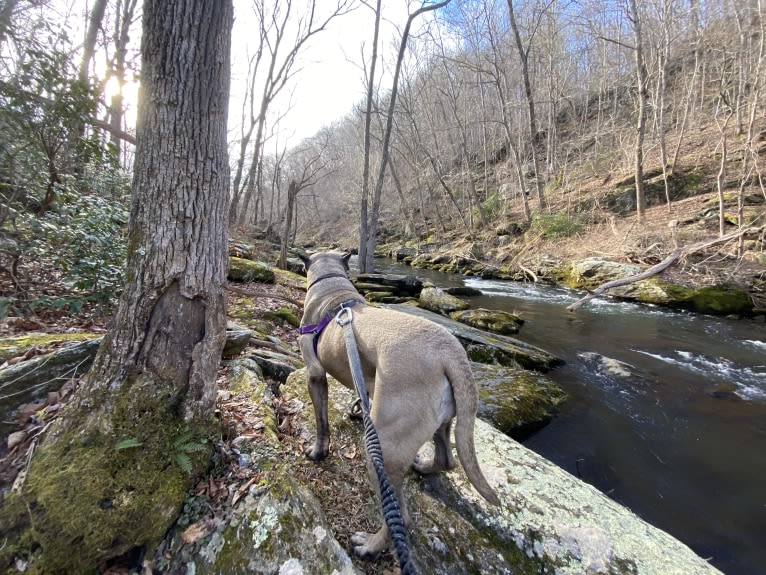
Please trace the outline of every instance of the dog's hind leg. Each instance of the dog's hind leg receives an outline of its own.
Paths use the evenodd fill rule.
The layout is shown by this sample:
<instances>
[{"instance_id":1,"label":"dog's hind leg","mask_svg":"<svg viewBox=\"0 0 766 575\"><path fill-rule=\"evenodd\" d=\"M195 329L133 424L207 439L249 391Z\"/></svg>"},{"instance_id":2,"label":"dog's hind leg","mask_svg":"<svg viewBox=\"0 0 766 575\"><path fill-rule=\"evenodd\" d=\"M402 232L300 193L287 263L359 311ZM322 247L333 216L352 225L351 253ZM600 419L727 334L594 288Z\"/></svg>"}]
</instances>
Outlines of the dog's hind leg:
<instances>
[{"instance_id":1,"label":"dog's hind leg","mask_svg":"<svg viewBox=\"0 0 766 575\"><path fill-rule=\"evenodd\" d=\"M455 464L450 443L450 433L452 420L450 419L439 427L433 435L434 449L434 455L433 459L425 459L418 456L413 464L413 468L419 473L426 475L436 473L454 468Z\"/></svg>"},{"instance_id":2,"label":"dog's hind leg","mask_svg":"<svg viewBox=\"0 0 766 575\"><path fill-rule=\"evenodd\" d=\"M401 437L401 425L376 425L384 460L384 469L396 496L405 526L409 526L409 516L403 496L402 489L405 476L410 467L415 456L416 450L413 443L408 442ZM360 532L354 533L351 537L351 541L355 554L364 559L373 560L390 545L390 541L387 527L385 523L375 534ZM368 468L370 479L378 494L378 500L380 503L380 490L378 478L373 466L368 459ZM379 424L382 419L377 418Z\"/></svg>"}]
</instances>

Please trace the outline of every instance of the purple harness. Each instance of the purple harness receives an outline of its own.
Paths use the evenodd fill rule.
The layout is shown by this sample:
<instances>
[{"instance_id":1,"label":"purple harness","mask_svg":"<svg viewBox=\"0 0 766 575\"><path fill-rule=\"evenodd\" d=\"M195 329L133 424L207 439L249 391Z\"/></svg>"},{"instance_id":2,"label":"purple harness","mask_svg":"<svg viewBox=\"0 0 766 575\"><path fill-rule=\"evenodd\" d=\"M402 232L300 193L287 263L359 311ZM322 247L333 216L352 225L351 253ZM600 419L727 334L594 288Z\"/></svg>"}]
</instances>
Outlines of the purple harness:
<instances>
[{"instance_id":1,"label":"purple harness","mask_svg":"<svg viewBox=\"0 0 766 575\"><path fill-rule=\"evenodd\" d=\"M317 347L319 338L322 332L342 309L353 307L355 305L364 302L359 299L352 299L343 302L334 308L317 323L299 327L299 335L314 334L313 343L313 348L316 355L317 352Z\"/></svg>"}]
</instances>

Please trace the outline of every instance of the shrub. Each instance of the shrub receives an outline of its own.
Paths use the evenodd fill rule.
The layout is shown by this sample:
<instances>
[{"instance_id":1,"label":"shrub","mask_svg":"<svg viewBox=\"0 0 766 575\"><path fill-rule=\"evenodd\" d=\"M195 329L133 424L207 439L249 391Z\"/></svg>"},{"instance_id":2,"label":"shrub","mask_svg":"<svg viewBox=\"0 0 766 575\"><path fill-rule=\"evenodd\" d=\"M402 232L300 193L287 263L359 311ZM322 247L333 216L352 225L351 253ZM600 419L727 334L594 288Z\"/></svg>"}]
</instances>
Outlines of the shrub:
<instances>
[{"instance_id":1,"label":"shrub","mask_svg":"<svg viewBox=\"0 0 766 575\"><path fill-rule=\"evenodd\" d=\"M581 232L583 227L579 218L562 213L556 214L535 214L532 220L531 229L541 234L547 238L555 238L568 237Z\"/></svg>"}]
</instances>

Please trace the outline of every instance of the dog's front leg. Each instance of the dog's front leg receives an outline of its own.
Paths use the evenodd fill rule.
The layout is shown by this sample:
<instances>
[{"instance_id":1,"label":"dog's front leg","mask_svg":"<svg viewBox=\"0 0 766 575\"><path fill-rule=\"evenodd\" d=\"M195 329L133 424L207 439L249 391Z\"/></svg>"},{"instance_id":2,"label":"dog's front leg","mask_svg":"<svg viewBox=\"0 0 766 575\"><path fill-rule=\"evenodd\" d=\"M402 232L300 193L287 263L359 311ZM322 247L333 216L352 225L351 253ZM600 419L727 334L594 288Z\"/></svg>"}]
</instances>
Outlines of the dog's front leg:
<instances>
[{"instance_id":1,"label":"dog's front leg","mask_svg":"<svg viewBox=\"0 0 766 575\"><path fill-rule=\"evenodd\" d=\"M316 461L323 459L329 454L329 435L328 412L328 384L326 374L323 369L320 373L314 373L310 367L308 378L308 386L309 392L314 408L316 424L316 437L313 447L307 448L305 452L310 459Z\"/></svg>"}]
</instances>

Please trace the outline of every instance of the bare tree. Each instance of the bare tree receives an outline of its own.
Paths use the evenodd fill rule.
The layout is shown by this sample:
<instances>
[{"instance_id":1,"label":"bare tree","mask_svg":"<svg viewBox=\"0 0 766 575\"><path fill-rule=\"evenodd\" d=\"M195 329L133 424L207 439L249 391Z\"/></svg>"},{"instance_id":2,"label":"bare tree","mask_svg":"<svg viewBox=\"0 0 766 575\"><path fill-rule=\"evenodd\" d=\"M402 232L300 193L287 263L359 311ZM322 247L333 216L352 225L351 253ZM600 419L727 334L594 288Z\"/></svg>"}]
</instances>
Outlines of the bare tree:
<instances>
[{"instance_id":1,"label":"bare tree","mask_svg":"<svg viewBox=\"0 0 766 575\"><path fill-rule=\"evenodd\" d=\"M374 10L374 26L372 52L369 67L369 73L366 73L366 103L364 115L364 148L361 195L360 202L359 249L359 255L358 259L361 273L367 272L369 263L371 270L372 255L367 255L369 228L369 203L371 132L371 125L373 110L373 100L375 92L375 74L377 59L381 13L381 0L377 0Z\"/></svg>"},{"instance_id":2,"label":"bare tree","mask_svg":"<svg viewBox=\"0 0 766 575\"><path fill-rule=\"evenodd\" d=\"M260 96L260 106L256 117L255 138L250 152L251 158L247 178L247 186L241 194L235 189L230 210L230 222L242 225L245 221L250 203L254 197L257 179L256 175L263 145L264 130L269 109L276 98L298 71L298 57L311 38L324 30L333 19L348 12L352 4L352 0L338 0L327 16L319 17L317 13L318 0L309 0L304 14L293 13L294 0L289 0L272 4L262 0L253 0L253 8L260 27L261 38L265 38L265 43L268 54L268 64ZM244 199L244 204L240 207L240 199Z\"/></svg>"},{"instance_id":3,"label":"bare tree","mask_svg":"<svg viewBox=\"0 0 766 575\"><path fill-rule=\"evenodd\" d=\"M535 175L535 182L539 205L540 209L545 209L546 203L544 192L545 179L541 165L537 148L539 136L538 122L535 107L535 99L532 90L529 67L529 56L534 36L542 16L547 9L555 0L551 1L539 14L529 35L526 47L523 43L516 17L513 0L507 0L510 21L521 65L521 70L527 107L530 136L530 143Z\"/></svg>"},{"instance_id":4,"label":"bare tree","mask_svg":"<svg viewBox=\"0 0 766 575\"><path fill-rule=\"evenodd\" d=\"M643 223L646 206L646 200L644 180L644 144L648 99L648 75L644 55L644 41L642 29L642 18L639 12L637 0L627 0L628 18L633 28L635 44L633 48L634 52L638 99L638 105L636 121L636 135L634 153L634 175L636 191L636 212L639 223Z\"/></svg>"},{"instance_id":5,"label":"bare tree","mask_svg":"<svg viewBox=\"0 0 766 575\"><path fill-rule=\"evenodd\" d=\"M327 168L328 161L324 154L328 146L328 134L325 133L312 141L302 149L293 153L293 161L301 165L293 167L287 191L287 202L284 214L281 237L279 267L283 269L287 269L287 253L290 241L291 229L294 229L294 221L296 217L298 193L315 185Z\"/></svg>"},{"instance_id":6,"label":"bare tree","mask_svg":"<svg viewBox=\"0 0 766 575\"><path fill-rule=\"evenodd\" d=\"M207 465L210 449L202 444L210 432L216 392L216 376L225 337L226 229L229 172L226 138L229 87L230 39L233 11L231 0L145 0L143 13L142 86L128 243L127 281L111 328L102 343L94 363L67 406L66 416L56 420L35 452L15 506L4 501L3 513L20 512L17 518L0 522L19 529L3 537L20 536L36 571L43 573L90 573L130 550L157 547L176 517L188 488ZM199 451L187 456L186 469L177 463L178 450L193 444ZM22 529L31 519L33 529Z\"/></svg>"}]
</instances>

